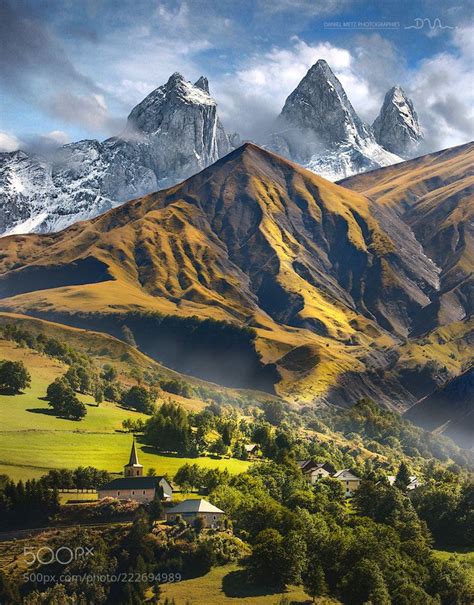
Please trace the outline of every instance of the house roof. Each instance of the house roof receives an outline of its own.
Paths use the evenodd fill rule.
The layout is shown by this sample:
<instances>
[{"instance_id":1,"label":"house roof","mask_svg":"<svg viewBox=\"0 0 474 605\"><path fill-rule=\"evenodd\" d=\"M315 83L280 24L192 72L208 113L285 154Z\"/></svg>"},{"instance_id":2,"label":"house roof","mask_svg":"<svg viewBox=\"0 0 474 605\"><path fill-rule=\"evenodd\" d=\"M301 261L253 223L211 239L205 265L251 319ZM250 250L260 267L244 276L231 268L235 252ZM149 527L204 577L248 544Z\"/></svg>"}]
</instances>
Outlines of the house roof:
<instances>
[{"instance_id":1,"label":"house roof","mask_svg":"<svg viewBox=\"0 0 474 605\"><path fill-rule=\"evenodd\" d=\"M360 478L347 469L344 469L337 472L333 475L334 478L344 480L360 480Z\"/></svg>"},{"instance_id":2,"label":"house roof","mask_svg":"<svg viewBox=\"0 0 474 605\"><path fill-rule=\"evenodd\" d=\"M394 485L394 484L396 480L396 476L394 475L390 475L387 477L390 485ZM409 476L409 485L413 483L419 483L417 476Z\"/></svg>"},{"instance_id":3,"label":"house roof","mask_svg":"<svg viewBox=\"0 0 474 605\"><path fill-rule=\"evenodd\" d=\"M330 473L336 472L330 463L326 462L316 462L312 460L306 460L304 461L299 461L298 463L303 473L309 473L315 470L323 468Z\"/></svg>"},{"instance_id":4,"label":"house roof","mask_svg":"<svg viewBox=\"0 0 474 605\"><path fill-rule=\"evenodd\" d=\"M255 449L258 449L258 444L252 443L248 444L244 444L244 447L247 452L251 452Z\"/></svg>"},{"instance_id":5,"label":"house roof","mask_svg":"<svg viewBox=\"0 0 474 605\"><path fill-rule=\"evenodd\" d=\"M304 460L302 461L298 461L299 466L303 472L310 472L308 471L315 469L313 468L317 468L317 463L311 460Z\"/></svg>"},{"instance_id":6,"label":"house roof","mask_svg":"<svg viewBox=\"0 0 474 605\"><path fill-rule=\"evenodd\" d=\"M162 476L145 477L128 477L116 478L99 488L99 491L104 490L137 489L156 489L162 479L167 480Z\"/></svg>"},{"instance_id":7,"label":"house roof","mask_svg":"<svg viewBox=\"0 0 474 605\"><path fill-rule=\"evenodd\" d=\"M174 514L199 513L197 512L206 513L219 513L224 514L224 511L218 508L207 501L203 499L187 499L166 511L167 514Z\"/></svg>"}]
</instances>

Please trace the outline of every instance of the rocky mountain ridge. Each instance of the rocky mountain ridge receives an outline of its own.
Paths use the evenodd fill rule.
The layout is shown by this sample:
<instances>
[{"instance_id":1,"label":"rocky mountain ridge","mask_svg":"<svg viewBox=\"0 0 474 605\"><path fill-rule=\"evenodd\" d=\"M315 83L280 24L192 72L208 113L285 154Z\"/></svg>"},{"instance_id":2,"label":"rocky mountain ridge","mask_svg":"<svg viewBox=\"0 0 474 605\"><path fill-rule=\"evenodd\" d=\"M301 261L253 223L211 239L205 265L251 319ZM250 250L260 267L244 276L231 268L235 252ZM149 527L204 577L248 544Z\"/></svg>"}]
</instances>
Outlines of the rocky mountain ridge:
<instances>
[{"instance_id":1,"label":"rocky mountain ridge","mask_svg":"<svg viewBox=\"0 0 474 605\"><path fill-rule=\"evenodd\" d=\"M422 137L411 101L404 96L404 105L400 102L396 106L398 114L387 109L400 97L393 93L391 103L387 101L390 93L385 97L384 112L377 122L377 133L383 133L377 138L373 128L361 120L350 102L342 85L325 60L319 60L312 66L293 92L289 95L275 124L275 130L270 137L269 148L286 157L300 163L317 174L334 181L363 172L394 164L402 160L394 148L404 155L408 152L408 142L418 141ZM400 87L394 87L391 91L401 91Z\"/></svg>"},{"instance_id":2,"label":"rocky mountain ridge","mask_svg":"<svg viewBox=\"0 0 474 605\"><path fill-rule=\"evenodd\" d=\"M166 83L153 91L130 112L124 133L104 141L86 140L66 145L54 151L46 158L20 151L0 154L0 235L19 233L58 231L77 221L90 219L128 200L176 183L210 165L240 144L238 133L227 135L218 116L216 101L210 96L208 79L202 76L193 84L185 80L181 74L175 72ZM400 102L401 89L396 87L386 97L383 110L376 120L378 143L370 126L362 122L352 106L341 84L324 60L319 60L309 71L285 103L268 147L280 154L333 181L351 175L400 162L401 158L379 144L383 140L387 147L407 150L421 135L411 101L403 95Z\"/></svg>"},{"instance_id":3,"label":"rocky mountain ridge","mask_svg":"<svg viewBox=\"0 0 474 605\"><path fill-rule=\"evenodd\" d=\"M206 167L230 151L232 147L217 114L217 104L208 91L207 79L201 77L194 85L184 79L182 75L174 73L166 84L155 90L133 109L128 118L126 129L122 135L100 142L96 140L85 140L66 145L56 150L47 158L21 151L0 154L0 234L58 231L77 221L90 219L128 200L176 183Z\"/></svg>"},{"instance_id":4,"label":"rocky mountain ridge","mask_svg":"<svg viewBox=\"0 0 474 605\"><path fill-rule=\"evenodd\" d=\"M434 311L444 293L439 284L445 268L430 260L407 222L389 205L335 184L252 144L246 144L179 185L136 200L56 234L5 237L0 240L0 308L89 329L100 329L120 338L123 323L131 329L141 349L174 369L232 386L273 389L291 401L349 405L364 395L401 411L465 368L469 354L469 318L454 321ZM431 180L432 158L407 163L405 183L410 187L410 173L418 183L426 170L426 182L443 194L442 178L448 182L452 167L469 165L470 150L460 149L438 163L438 181ZM232 336L245 334L234 341L232 358L216 356L216 345ZM240 359L239 339L245 342L245 363ZM403 171L401 164L377 171ZM385 178L366 173L377 183ZM256 350L249 356L249 337Z\"/></svg>"}]
</instances>

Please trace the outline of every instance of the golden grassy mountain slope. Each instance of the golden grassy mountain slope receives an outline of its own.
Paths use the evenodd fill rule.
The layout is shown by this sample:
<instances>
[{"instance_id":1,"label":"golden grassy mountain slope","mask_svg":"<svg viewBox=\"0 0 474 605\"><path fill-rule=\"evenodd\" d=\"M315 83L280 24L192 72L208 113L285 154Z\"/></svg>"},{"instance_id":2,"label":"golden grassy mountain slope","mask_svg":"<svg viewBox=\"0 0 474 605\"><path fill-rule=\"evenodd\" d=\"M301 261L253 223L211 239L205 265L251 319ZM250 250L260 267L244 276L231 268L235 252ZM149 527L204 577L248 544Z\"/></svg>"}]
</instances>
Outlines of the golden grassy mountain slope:
<instances>
[{"instance_id":1,"label":"golden grassy mountain slope","mask_svg":"<svg viewBox=\"0 0 474 605\"><path fill-rule=\"evenodd\" d=\"M473 311L474 291L472 277L474 262L474 142L463 145L428 155L406 162L346 179L339 184L361 193L376 201L378 205L391 208L402 218L413 231L428 257L440 267L440 292L420 319L425 328L461 319Z\"/></svg>"},{"instance_id":2,"label":"golden grassy mountain slope","mask_svg":"<svg viewBox=\"0 0 474 605\"><path fill-rule=\"evenodd\" d=\"M278 379L278 391L284 395L307 400L326 397L344 375L349 377L391 365L390 349L409 333L422 308L429 305L437 284L437 270L425 256L410 230L394 217L378 217L370 200L358 193L329 182L296 165L248 143L182 184L128 203L93 220L77 224L58 234L15 236L0 239L0 294L3 308L110 332L115 335L124 322L132 329L142 349L177 369L236 386L261 385ZM259 363L250 350L254 335L244 328L256 329L256 346L264 364L276 364L277 372L257 380L251 368ZM235 327L230 330L205 319L230 321ZM382 388L370 386L370 392L381 399L387 398ZM353 398L350 379L343 393L348 402ZM245 353L245 363L237 358L239 346ZM152 314L166 314L165 322Z\"/></svg>"}]
</instances>

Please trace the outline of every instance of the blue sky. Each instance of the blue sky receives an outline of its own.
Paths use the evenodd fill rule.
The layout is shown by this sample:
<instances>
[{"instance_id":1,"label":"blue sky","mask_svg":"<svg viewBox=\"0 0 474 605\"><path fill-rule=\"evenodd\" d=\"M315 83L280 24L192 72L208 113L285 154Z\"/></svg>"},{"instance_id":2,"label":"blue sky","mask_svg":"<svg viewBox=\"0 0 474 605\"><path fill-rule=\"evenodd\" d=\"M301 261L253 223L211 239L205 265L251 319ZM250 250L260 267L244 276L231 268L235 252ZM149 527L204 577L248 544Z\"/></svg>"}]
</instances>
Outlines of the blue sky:
<instances>
[{"instance_id":1,"label":"blue sky","mask_svg":"<svg viewBox=\"0 0 474 605\"><path fill-rule=\"evenodd\" d=\"M310 66L319 58L325 58L341 80L356 110L369 123L375 118L386 91L394 84L401 84L413 99L426 134L428 150L465 142L473 137L473 3L447 0L372 0L189 0L185 2L154 0L0 0L0 148L32 147L87 138L103 138L120 132L132 107L177 70L193 82L202 74L207 76L226 129L257 140Z\"/></svg>"}]
</instances>

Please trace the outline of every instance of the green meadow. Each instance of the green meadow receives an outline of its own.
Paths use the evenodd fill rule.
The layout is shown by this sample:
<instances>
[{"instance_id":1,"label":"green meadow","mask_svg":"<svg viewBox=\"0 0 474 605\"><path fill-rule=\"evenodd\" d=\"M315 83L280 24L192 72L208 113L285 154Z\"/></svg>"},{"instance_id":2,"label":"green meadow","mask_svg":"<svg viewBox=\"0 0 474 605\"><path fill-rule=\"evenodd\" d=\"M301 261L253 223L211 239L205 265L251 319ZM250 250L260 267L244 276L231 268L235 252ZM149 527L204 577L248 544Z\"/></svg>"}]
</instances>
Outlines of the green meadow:
<instances>
[{"instance_id":1,"label":"green meadow","mask_svg":"<svg viewBox=\"0 0 474 605\"><path fill-rule=\"evenodd\" d=\"M161 585L161 598L173 599L179 605L187 603L191 604L222 605L231 604L237 602L241 605L276 605L285 597L288 603L303 604L309 602L308 596L299 587L290 587L283 593L277 593L260 586L256 587L249 586L245 581L242 569L237 564L229 564L224 566L216 567L204 576L193 579ZM313 601L319 605L329 605L338 602L331 599L323 597Z\"/></svg>"},{"instance_id":2,"label":"green meadow","mask_svg":"<svg viewBox=\"0 0 474 605\"><path fill-rule=\"evenodd\" d=\"M120 473L128 459L132 438L131 434L122 432L121 427L123 419L145 416L105 401L97 406L90 397L79 396L87 406L87 416L80 421L56 418L43 398L49 383L66 370L65 366L30 350L19 348L0 340L0 359L23 360L32 375L31 388L21 395L0 395L0 473L5 473L15 480L37 478L54 468L74 468L78 466L92 466L115 473ZM187 462L194 462L204 467L226 469L232 473L242 472L248 467L248 463L240 460L205 457L195 458L186 458L170 455L159 455L146 445L138 444L140 461L146 469L154 468L158 474L168 474L171 478L180 466Z\"/></svg>"}]
</instances>

